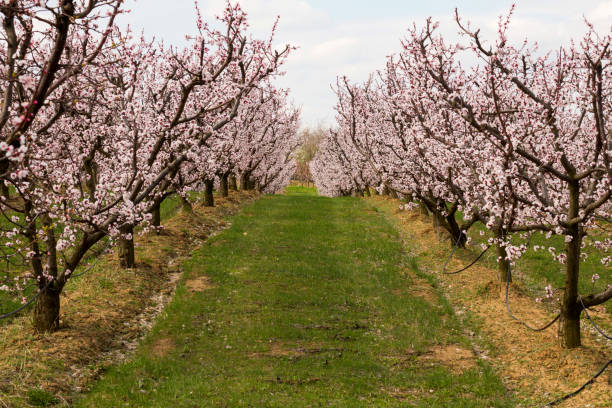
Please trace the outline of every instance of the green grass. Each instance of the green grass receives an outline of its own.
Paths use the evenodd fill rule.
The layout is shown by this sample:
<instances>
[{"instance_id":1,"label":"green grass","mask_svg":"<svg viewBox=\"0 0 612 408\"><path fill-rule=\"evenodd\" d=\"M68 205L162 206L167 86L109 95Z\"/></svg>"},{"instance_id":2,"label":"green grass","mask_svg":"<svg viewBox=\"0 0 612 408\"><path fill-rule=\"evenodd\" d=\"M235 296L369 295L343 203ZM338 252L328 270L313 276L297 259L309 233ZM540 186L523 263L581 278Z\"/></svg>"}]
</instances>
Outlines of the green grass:
<instances>
[{"instance_id":1,"label":"green grass","mask_svg":"<svg viewBox=\"0 0 612 408\"><path fill-rule=\"evenodd\" d=\"M60 402L53 394L39 388L35 388L28 391L28 402L33 406L42 407L46 407L55 405Z\"/></svg>"},{"instance_id":2,"label":"green grass","mask_svg":"<svg viewBox=\"0 0 612 408\"><path fill-rule=\"evenodd\" d=\"M530 248L517 264L517 269L521 274L524 281L533 292L542 294L544 285L551 284L560 294L565 284L565 270L563 265L554 260L547 250L533 251L533 246L536 245L556 248L558 253L564 252L565 245L563 237L553 236L548 239L540 232L531 237ZM612 280L612 269L601 264L600 260L605 256L611 254L605 254L601 251L588 245L584 250L589 256L581 261L580 268L579 293L585 295L604 290ZM592 276L596 273L600 275L600 279L593 284ZM612 315L612 307L607 307L608 312Z\"/></svg>"},{"instance_id":3,"label":"green grass","mask_svg":"<svg viewBox=\"0 0 612 408\"><path fill-rule=\"evenodd\" d=\"M286 194L291 195L300 195L313 196L317 196L317 189L313 187L309 187L301 185L295 184L297 185L291 185L287 187L286 188Z\"/></svg>"},{"instance_id":4,"label":"green grass","mask_svg":"<svg viewBox=\"0 0 612 408\"><path fill-rule=\"evenodd\" d=\"M0 286L5 284L11 288L14 283L13 278L24 273L26 269L16 258L11 256L16 252L5 246L6 241L0 238L0 245L4 247L0 253L3 256L0 260ZM15 296L13 292L0 291L0 315L7 313L16 309L21 306L21 296ZM16 215L21 221L24 216L11 211L6 211L6 213L0 214L0 230L10 230L16 226L8 219ZM36 293L36 286L32 284L27 286L26 290L23 292L23 296L28 297ZM0 327L6 324L8 319L0 320ZM8 255L11 258L9 262L3 257Z\"/></svg>"},{"instance_id":5,"label":"green grass","mask_svg":"<svg viewBox=\"0 0 612 408\"><path fill-rule=\"evenodd\" d=\"M180 199L178 195L174 194L165 198L162 202L160 206L160 216L162 220L170 219L180 208L182 204Z\"/></svg>"},{"instance_id":6,"label":"green grass","mask_svg":"<svg viewBox=\"0 0 612 408\"><path fill-rule=\"evenodd\" d=\"M514 276L519 278L525 285L530 294L535 297L544 297L544 287L549 284L556 290L556 297L560 297L565 284L565 271L564 266L555 260L548 251L549 246L555 248L557 253L565 253L564 237L553 235L547 239L544 233L536 232L528 239L524 239L518 234L513 235L512 243L516 245L527 245L527 250L521 258L517 261L513 271ZM580 262L579 294L586 295L604 290L612 281L612 268L601 265L601 259L612 254L604 252L588 244L583 250L588 256ZM492 235L481 222L477 222L468 233L475 244L485 242L487 238ZM496 268L496 253L493 247L482 259L490 268ZM474 253L466 251L458 251L460 256L466 260L473 259ZM603 239L603 237L595 235L586 237L587 242L596 239ZM598 281L592 283L592 276L596 273L601 277ZM547 248L534 251L535 245ZM607 307L607 312L612 316L612 307ZM553 304L558 305L557 299L550 299ZM479 235L481 231L485 232L484 236ZM480 246L478 246L476 253L480 251Z\"/></svg>"},{"instance_id":7,"label":"green grass","mask_svg":"<svg viewBox=\"0 0 612 408\"><path fill-rule=\"evenodd\" d=\"M160 207L160 211L161 221L166 220L174 216L181 208L183 204L180 197L176 194L172 194L164 199ZM194 191L187 192L189 201L196 202L203 197L203 192ZM219 192L215 191L213 196L217 197Z\"/></svg>"},{"instance_id":8,"label":"green grass","mask_svg":"<svg viewBox=\"0 0 612 408\"><path fill-rule=\"evenodd\" d=\"M442 297L430 302L407 292L416 274L417 263L407 259L397 233L381 213L374 212L365 201L352 198L330 199L316 196L314 189L292 186L281 196L268 196L249 206L233 219L232 227L203 244L185 264L186 275L175 296L131 361L111 368L88 394L76 398L76 407L393 407L406 406L429 407L510 407L514 405L501 383L486 364L478 362L478 366L458 374L439 364L426 364L419 356L435 345L470 344L462 334L461 324ZM191 293L184 282L206 275L213 288L202 292ZM403 269L413 269L409 275Z\"/></svg>"}]
</instances>

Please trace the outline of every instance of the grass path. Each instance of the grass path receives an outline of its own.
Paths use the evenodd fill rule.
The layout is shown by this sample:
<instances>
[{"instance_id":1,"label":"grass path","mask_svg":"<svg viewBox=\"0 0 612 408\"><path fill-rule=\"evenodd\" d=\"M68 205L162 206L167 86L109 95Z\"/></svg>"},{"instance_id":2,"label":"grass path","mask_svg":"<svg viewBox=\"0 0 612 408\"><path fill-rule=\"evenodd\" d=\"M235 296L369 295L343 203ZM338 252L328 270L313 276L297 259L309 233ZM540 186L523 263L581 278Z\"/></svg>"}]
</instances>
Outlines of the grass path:
<instances>
[{"instance_id":1,"label":"grass path","mask_svg":"<svg viewBox=\"0 0 612 408\"><path fill-rule=\"evenodd\" d=\"M487 366L461 353L464 364L445 360L440 350L470 350L470 343L464 336L461 324L448 305L429 284L403 251L398 235L382 214L377 212L364 201L351 198L331 199L310 195L308 190L294 188L287 195L266 197L249 206L234 219L231 227L202 246L185 265L186 275L173 300L131 362L110 369L88 394L77 400L76 407L376 407L414 406L423 407L509 407L514 405L499 380Z\"/></svg>"}]
</instances>

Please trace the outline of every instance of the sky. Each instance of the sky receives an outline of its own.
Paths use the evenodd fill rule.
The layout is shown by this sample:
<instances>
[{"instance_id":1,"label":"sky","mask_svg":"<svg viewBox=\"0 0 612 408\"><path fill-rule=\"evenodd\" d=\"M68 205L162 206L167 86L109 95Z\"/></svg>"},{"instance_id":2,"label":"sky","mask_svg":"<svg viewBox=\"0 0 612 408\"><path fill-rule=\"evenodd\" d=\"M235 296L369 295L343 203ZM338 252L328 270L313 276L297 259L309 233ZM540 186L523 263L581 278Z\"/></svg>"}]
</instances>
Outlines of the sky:
<instances>
[{"instance_id":1,"label":"sky","mask_svg":"<svg viewBox=\"0 0 612 408\"><path fill-rule=\"evenodd\" d=\"M507 13L513 3L516 7L509 34L511 41L519 43L526 39L538 42L542 50L553 50L573 39L579 40L585 31L584 17L592 22L600 32L609 32L612 25L612 0L462 0L241 0L240 5L248 12L250 28L256 36L266 39L277 16L281 18L275 43L280 49L285 43L299 47L283 68L286 74L277 80L277 85L290 89L293 102L302 109L302 127L333 125L335 97L332 87L338 76L346 76L353 82L366 80L369 74L384 66L385 57L399 51L406 29L414 24L421 27L428 16L440 22L440 31L450 40L457 38L457 27L454 21L454 9L458 9L462 18L481 28L481 37L493 39L496 31L498 16ZM128 0L129 14L122 16L120 24L129 24L137 31L144 30L146 36L159 38L176 45L184 44L185 36L196 32L194 0ZM205 18L211 20L224 8L225 0L197 0Z\"/></svg>"}]
</instances>

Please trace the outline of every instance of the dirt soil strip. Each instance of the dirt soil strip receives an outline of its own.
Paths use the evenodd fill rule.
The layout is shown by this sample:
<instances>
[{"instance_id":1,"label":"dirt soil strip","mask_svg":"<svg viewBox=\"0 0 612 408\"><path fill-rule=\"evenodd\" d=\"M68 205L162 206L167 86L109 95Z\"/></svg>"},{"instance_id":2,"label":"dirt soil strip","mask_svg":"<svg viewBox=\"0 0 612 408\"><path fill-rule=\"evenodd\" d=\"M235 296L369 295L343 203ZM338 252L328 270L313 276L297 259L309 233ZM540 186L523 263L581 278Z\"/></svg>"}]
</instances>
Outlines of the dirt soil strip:
<instances>
[{"instance_id":1,"label":"dirt soil strip","mask_svg":"<svg viewBox=\"0 0 612 408\"><path fill-rule=\"evenodd\" d=\"M399 228L410 251L420 259L420 269L434 276L459 315L473 315L482 326L483 341L489 350L483 351L480 357L492 361L509 390L516 393L518 399L528 401L525 406L540 406L576 389L593 376L612 356L612 345L590 330L590 323L583 319L583 347L572 350L564 350L558 345L556 325L541 333L532 332L510 318L505 308L505 287L495 281L498 272L478 264L460 274L450 276L439 273L450 250L449 241L439 242L430 220L416 211L400 211L400 201L383 197L368 198L370 203L386 212ZM609 370L579 395L560 405L562 407L612 407L612 372ZM554 318L554 313L524 294L519 284L511 287L510 302L513 311L517 316L534 325L542 325ZM467 262L455 259L448 265L451 270L465 266ZM598 319L606 319L606 313L595 313Z\"/></svg>"},{"instance_id":2,"label":"dirt soil strip","mask_svg":"<svg viewBox=\"0 0 612 408\"><path fill-rule=\"evenodd\" d=\"M211 208L195 205L192 212L180 211L166 222L160 236L150 233L135 237L137 267L132 270L120 270L116 254L106 255L90 273L69 283L62 298L61 327L56 333L41 335L34 333L29 314L23 315L0 329L0 408L27 407L27 395L34 389L42 389L60 406L70 406L70 394L86 389L106 367L128 357L140 340L151 328L155 319L171 298L182 273L180 266L183 259L208 238L229 226L225 218L236 213L247 203L257 198L256 192L232 192L229 198L217 198L216 207ZM195 290L200 290L203 282L199 282Z\"/></svg>"}]
</instances>

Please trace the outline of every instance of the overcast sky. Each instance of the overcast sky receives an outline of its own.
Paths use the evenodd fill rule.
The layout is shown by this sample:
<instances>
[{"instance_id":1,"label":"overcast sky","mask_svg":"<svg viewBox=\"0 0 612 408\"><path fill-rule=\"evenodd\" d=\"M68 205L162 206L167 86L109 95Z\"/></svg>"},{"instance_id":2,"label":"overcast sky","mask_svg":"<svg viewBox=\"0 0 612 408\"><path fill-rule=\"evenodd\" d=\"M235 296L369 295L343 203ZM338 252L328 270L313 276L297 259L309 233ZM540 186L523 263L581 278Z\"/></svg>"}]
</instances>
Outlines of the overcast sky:
<instances>
[{"instance_id":1,"label":"overcast sky","mask_svg":"<svg viewBox=\"0 0 612 408\"><path fill-rule=\"evenodd\" d=\"M284 68L287 73L277 84L291 89L291 96L296 104L302 107L302 126L329 125L333 122L335 97L330 87L338 76L345 75L354 81L364 80L372 72L384 66L385 56L396 52L407 27L415 22L420 25L429 15L441 22L441 31L449 37L455 37L457 30L453 20L454 9L458 8L462 17L482 29L483 37L493 38L498 16L508 11L513 2L517 7L511 26L511 38L518 43L527 37L532 41L538 41L542 49L554 49L574 38L579 38L585 31L584 16L593 22L600 31L610 31L612 19L612 0L465 0L461 1L437 0L243 0L239 2L249 15L249 22L254 33L264 36L268 33L277 15L281 15L276 44L280 45L288 43L299 47ZM122 18L122 24L128 23L139 31L143 29L147 36L153 36L178 45L184 43L185 34L195 34L194 0L130 0L128 4L132 12ZM198 0L205 18L211 18L223 9L226 0Z\"/></svg>"}]
</instances>

